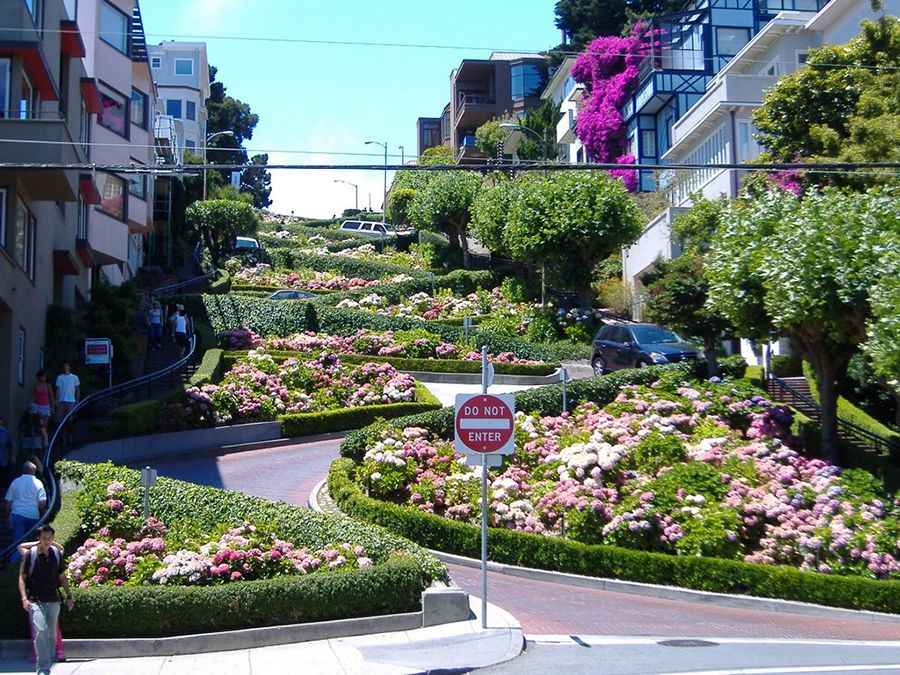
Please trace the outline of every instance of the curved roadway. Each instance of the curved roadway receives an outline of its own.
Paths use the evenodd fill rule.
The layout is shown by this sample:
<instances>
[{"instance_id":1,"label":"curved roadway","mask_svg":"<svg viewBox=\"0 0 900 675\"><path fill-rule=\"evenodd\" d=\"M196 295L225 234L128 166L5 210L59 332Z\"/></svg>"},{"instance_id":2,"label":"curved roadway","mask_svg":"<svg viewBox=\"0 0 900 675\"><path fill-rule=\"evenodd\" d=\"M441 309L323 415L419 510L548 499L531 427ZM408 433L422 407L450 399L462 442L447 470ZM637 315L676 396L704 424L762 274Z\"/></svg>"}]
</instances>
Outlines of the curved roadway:
<instances>
[{"instance_id":1,"label":"curved roadway","mask_svg":"<svg viewBox=\"0 0 900 675\"><path fill-rule=\"evenodd\" d=\"M720 607L698 603L668 600L582 588L493 574L489 578L489 599L516 616L527 634L601 635L868 640L900 640L900 625L859 619L825 619L795 614ZM329 464L338 454L340 438L218 456L207 456L161 462L155 465L161 475L305 506L313 488L326 475ZM474 596L480 593L479 570L448 564L453 581Z\"/></svg>"}]
</instances>

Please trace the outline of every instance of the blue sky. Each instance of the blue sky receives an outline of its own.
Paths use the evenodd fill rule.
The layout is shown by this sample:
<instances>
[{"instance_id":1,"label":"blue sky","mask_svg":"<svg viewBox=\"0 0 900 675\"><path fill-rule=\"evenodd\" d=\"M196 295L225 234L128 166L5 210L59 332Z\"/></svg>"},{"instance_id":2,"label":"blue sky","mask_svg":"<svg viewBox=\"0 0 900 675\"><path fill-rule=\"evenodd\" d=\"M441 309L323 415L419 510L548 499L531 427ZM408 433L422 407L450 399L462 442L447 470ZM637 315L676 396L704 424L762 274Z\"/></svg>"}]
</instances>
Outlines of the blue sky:
<instances>
[{"instance_id":1,"label":"blue sky","mask_svg":"<svg viewBox=\"0 0 900 675\"><path fill-rule=\"evenodd\" d=\"M261 118L249 150L299 149L318 152L384 152L362 143L369 139L388 141L399 162L399 145L405 146L407 157L416 153L416 117L438 116L449 99L449 73L464 58L485 58L490 52L476 49L424 49L247 42L219 39L211 36L241 36L453 45L507 49L544 49L558 44L559 35L553 24L553 0L456 0L450 3L425 0L146 0L141 5L149 43L165 39L205 39L210 60L231 95L250 103ZM381 206L383 177L382 172L327 172L273 171L273 210L323 218L353 205L353 188L333 182L336 177L360 184L360 205ZM292 155L270 151L270 162L313 163L378 163L384 159L315 155Z\"/></svg>"}]
</instances>

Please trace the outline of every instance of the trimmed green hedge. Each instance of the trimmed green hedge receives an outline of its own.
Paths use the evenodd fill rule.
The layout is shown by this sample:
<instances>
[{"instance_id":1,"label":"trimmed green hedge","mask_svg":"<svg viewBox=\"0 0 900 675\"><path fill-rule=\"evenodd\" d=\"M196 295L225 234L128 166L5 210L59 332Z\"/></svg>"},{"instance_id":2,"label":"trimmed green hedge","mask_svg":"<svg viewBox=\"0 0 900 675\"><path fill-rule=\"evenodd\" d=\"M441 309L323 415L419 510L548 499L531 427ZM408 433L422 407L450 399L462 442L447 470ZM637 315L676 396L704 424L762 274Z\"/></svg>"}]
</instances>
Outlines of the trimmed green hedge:
<instances>
[{"instance_id":1,"label":"trimmed green hedge","mask_svg":"<svg viewBox=\"0 0 900 675\"><path fill-rule=\"evenodd\" d=\"M287 289L281 286L267 286L247 284L243 284L233 283L230 291L237 293L244 292L263 292L270 295L272 293L279 290L300 290L322 296L326 296L334 294L332 291L320 291L300 288L296 289Z\"/></svg>"},{"instance_id":2,"label":"trimmed green hedge","mask_svg":"<svg viewBox=\"0 0 900 675\"><path fill-rule=\"evenodd\" d=\"M481 372L481 362L455 359L424 359L353 354L341 354L338 358L347 363L356 364L369 362L388 363L401 371L414 372L447 373L463 373L472 374ZM498 363L494 365L496 374L531 376L544 376L552 374L560 366L556 364L518 365ZM309 354L289 351L267 351L278 360L288 358L309 359ZM226 363L230 365L247 355L246 351L230 351L225 354Z\"/></svg>"},{"instance_id":3,"label":"trimmed green hedge","mask_svg":"<svg viewBox=\"0 0 900 675\"><path fill-rule=\"evenodd\" d=\"M282 426L282 435L287 438L357 429L369 425L382 418L387 419L413 415L441 409L442 405L423 384L416 382L416 401L355 407L327 410L318 412L283 415L278 418Z\"/></svg>"},{"instance_id":4,"label":"trimmed green hedge","mask_svg":"<svg viewBox=\"0 0 900 675\"><path fill-rule=\"evenodd\" d=\"M208 292L212 294L223 294L227 293L231 290L232 280L230 273L225 270L219 270L217 277L209 286Z\"/></svg>"},{"instance_id":5,"label":"trimmed green hedge","mask_svg":"<svg viewBox=\"0 0 900 675\"><path fill-rule=\"evenodd\" d=\"M767 566L722 559L661 554L602 545L589 545L562 538L530 534L507 529L490 528L488 538L490 559L497 562L583 575L690 588L698 590L792 600L846 608L893 613L900 613L900 581L880 581L862 578L825 575L782 566ZM338 459L332 464L328 478L330 493L343 512L366 522L381 525L426 547L450 553L476 558L480 556L480 527L367 497L352 479L356 464L350 459Z\"/></svg>"},{"instance_id":6,"label":"trimmed green hedge","mask_svg":"<svg viewBox=\"0 0 900 675\"><path fill-rule=\"evenodd\" d=\"M151 512L166 523L191 522L201 531L210 531L222 524L234 525L248 521L264 523L284 538L302 546L318 549L334 543L353 543L362 545L377 564L363 570L200 587L169 587L159 586L75 589L75 611L62 613L63 631L68 638L156 637L414 611L420 608L420 593L435 579L446 579L446 569L427 551L382 529L339 516L320 514L301 507L161 477L150 493ZM119 481L131 488L139 486L140 472L122 467L61 462L56 465L62 476L77 483Z\"/></svg>"},{"instance_id":7,"label":"trimmed green hedge","mask_svg":"<svg viewBox=\"0 0 900 675\"><path fill-rule=\"evenodd\" d=\"M292 269L307 268L324 272L339 272L345 276L374 280L400 274L407 274L413 276L426 276L423 272L395 265L373 261L361 260L344 256L323 256L305 253L301 249L291 248L282 248L270 251L273 264L276 268L294 270Z\"/></svg>"}]
</instances>

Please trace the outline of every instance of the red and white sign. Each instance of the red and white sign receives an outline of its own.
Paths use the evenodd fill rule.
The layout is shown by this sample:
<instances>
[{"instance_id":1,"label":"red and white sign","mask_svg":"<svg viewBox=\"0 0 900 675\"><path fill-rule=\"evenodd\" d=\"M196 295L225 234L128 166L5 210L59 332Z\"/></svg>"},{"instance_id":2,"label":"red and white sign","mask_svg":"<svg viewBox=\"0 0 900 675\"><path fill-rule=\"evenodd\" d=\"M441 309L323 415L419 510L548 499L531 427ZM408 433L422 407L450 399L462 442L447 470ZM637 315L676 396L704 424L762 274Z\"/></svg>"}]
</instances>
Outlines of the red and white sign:
<instances>
[{"instance_id":1,"label":"red and white sign","mask_svg":"<svg viewBox=\"0 0 900 675\"><path fill-rule=\"evenodd\" d=\"M86 338L84 344L84 359L85 365L109 365L113 357L113 347L110 339L106 338Z\"/></svg>"},{"instance_id":2,"label":"red and white sign","mask_svg":"<svg viewBox=\"0 0 900 675\"><path fill-rule=\"evenodd\" d=\"M513 395L461 394L456 396L455 413L455 448L460 452L468 455L499 454L503 455L512 454L515 450L514 427L515 404Z\"/></svg>"}]
</instances>

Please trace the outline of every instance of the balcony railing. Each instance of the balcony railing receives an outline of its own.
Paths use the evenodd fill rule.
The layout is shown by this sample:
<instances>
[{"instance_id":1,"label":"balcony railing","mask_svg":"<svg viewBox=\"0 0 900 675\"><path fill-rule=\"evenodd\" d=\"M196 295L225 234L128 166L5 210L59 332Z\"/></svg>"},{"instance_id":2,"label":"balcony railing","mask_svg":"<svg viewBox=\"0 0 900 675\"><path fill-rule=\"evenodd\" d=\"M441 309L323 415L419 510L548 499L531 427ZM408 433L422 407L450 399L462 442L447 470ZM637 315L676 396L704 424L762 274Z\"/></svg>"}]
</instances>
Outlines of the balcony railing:
<instances>
[{"instance_id":1,"label":"balcony railing","mask_svg":"<svg viewBox=\"0 0 900 675\"><path fill-rule=\"evenodd\" d=\"M66 119L64 112L60 110L36 110L23 106L19 108L6 110L0 109L0 120L20 121L35 120L53 121L54 120L61 121Z\"/></svg>"}]
</instances>

